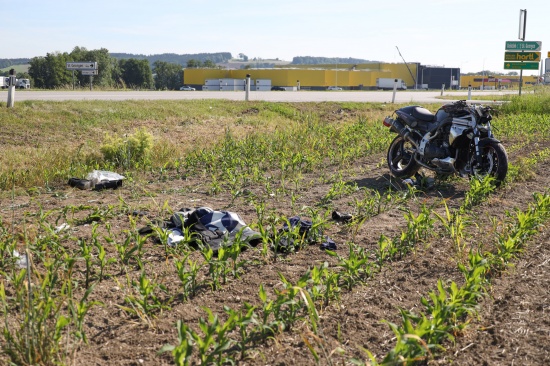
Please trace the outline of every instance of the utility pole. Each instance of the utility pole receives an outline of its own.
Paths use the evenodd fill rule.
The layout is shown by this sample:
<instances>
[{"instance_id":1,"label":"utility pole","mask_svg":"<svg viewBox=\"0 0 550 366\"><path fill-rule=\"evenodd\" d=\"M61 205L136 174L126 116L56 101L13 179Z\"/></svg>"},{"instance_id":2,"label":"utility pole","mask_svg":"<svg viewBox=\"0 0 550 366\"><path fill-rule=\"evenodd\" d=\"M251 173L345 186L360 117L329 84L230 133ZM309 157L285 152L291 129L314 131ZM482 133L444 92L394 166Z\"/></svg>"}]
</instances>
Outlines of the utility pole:
<instances>
[{"instance_id":1,"label":"utility pole","mask_svg":"<svg viewBox=\"0 0 550 366\"><path fill-rule=\"evenodd\" d=\"M9 82L8 92L7 107L9 108L14 108L15 98L16 76L15 70L14 69L10 69L9 74Z\"/></svg>"},{"instance_id":2,"label":"utility pole","mask_svg":"<svg viewBox=\"0 0 550 366\"><path fill-rule=\"evenodd\" d=\"M411 71L407 63L401 54L401 53L398 47L396 45L396 49L397 49L400 56L403 60L413 80L415 86L415 90L417 88L417 84L416 80Z\"/></svg>"},{"instance_id":3,"label":"utility pole","mask_svg":"<svg viewBox=\"0 0 550 366\"><path fill-rule=\"evenodd\" d=\"M519 28L518 39L525 42L526 23L527 10L525 9L520 9ZM521 96L523 80L522 73L523 75L523 69L520 69L519 91L519 96Z\"/></svg>"}]
</instances>

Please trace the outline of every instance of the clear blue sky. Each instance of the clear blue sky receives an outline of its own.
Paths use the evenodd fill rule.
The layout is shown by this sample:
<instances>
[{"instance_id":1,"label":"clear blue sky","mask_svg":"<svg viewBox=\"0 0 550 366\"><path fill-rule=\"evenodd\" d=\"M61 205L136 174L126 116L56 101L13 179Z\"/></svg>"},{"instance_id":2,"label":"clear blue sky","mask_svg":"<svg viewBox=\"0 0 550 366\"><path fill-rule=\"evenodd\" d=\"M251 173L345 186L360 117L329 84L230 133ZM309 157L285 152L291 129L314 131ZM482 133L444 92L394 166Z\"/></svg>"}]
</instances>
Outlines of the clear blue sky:
<instances>
[{"instance_id":1,"label":"clear blue sky","mask_svg":"<svg viewBox=\"0 0 550 366\"><path fill-rule=\"evenodd\" d=\"M10 58L44 56L49 52L69 52L76 46L92 49L106 48L110 51L142 54L173 53L231 52L235 58L242 52L250 58L277 58L290 61L295 56L349 57L388 62L402 62L397 46L406 61L449 67L460 67L463 72L486 70L503 72L505 41L518 40L519 9L527 9L526 41L542 41L542 57L546 59L550 46L550 2L545 0L329 0L155 0L92 0L22 0L14 1L0 0L3 15L0 27L3 42L0 58ZM524 71L525 75L538 74L532 71Z\"/></svg>"}]
</instances>

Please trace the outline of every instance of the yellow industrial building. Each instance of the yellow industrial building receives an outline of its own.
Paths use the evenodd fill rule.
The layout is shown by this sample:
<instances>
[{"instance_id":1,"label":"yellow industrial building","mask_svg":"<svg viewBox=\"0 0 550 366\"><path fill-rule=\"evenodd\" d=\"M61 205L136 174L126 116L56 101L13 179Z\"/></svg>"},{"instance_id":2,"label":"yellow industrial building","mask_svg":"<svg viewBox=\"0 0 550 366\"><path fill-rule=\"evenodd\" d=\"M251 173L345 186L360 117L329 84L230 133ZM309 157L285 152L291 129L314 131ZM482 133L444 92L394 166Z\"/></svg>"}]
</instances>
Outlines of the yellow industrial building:
<instances>
[{"instance_id":1,"label":"yellow industrial building","mask_svg":"<svg viewBox=\"0 0 550 366\"><path fill-rule=\"evenodd\" d=\"M252 80L261 79L271 80L271 85L275 86L294 87L299 84L301 89L325 89L330 86L340 86L348 90L367 89L375 87L377 78L401 78L409 87L414 85L413 79L405 64L375 63L351 65L342 64L334 65L300 65L290 68L246 69L218 69L188 68L184 69L184 85L203 86L207 79L245 79L248 73ZM413 76L417 71L417 63L409 65Z\"/></svg>"},{"instance_id":2,"label":"yellow industrial building","mask_svg":"<svg viewBox=\"0 0 550 366\"><path fill-rule=\"evenodd\" d=\"M185 68L183 74L184 84L202 88L207 80L217 79L222 80L237 79L244 80L248 73L252 81L259 80L270 80L270 86L277 86L315 90L324 90L331 86L338 86L348 90L367 90L376 88L378 78L395 78L402 79L409 89L439 89L443 87L447 89L455 89L471 87L477 89L484 88L488 89L517 88L519 84L519 76L494 75L489 76L471 75L460 75L460 69L429 66L425 66L418 63L367 63L363 64L296 65L272 68L258 69L225 69ZM524 85L536 84L538 79L536 76L523 76Z\"/></svg>"},{"instance_id":3,"label":"yellow industrial building","mask_svg":"<svg viewBox=\"0 0 550 366\"><path fill-rule=\"evenodd\" d=\"M461 75L460 80L461 88L467 88L470 86L475 89L497 89L495 90L506 88L506 89L519 87L519 76L501 75L492 75L488 76L474 75ZM523 85L530 85L537 84L539 79L537 76L529 76L523 75Z\"/></svg>"}]
</instances>

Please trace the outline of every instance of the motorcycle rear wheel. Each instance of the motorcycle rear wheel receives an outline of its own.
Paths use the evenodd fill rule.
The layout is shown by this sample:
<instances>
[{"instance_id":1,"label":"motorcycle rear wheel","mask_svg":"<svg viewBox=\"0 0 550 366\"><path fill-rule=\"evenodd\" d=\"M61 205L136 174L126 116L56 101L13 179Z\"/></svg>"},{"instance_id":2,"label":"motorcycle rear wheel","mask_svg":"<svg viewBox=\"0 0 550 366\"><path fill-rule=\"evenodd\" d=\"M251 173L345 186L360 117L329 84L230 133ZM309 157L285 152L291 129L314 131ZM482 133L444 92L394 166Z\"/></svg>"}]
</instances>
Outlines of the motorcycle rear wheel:
<instances>
[{"instance_id":1,"label":"motorcycle rear wheel","mask_svg":"<svg viewBox=\"0 0 550 366\"><path fill-rule=\"evenodd\" d=\"M388 166L391 173L394 177L401 178L407 178L412 176L420 169L420 165L414 160L415 148L411 143L400 136L397 136L392 142L388 150L387 157Z\"/></svg>"},{"instance_id":2,"label":"motorcycle rear wheel","mask_svg":"<svg viewBox=\"0 0 550 366\"><path fill-rule=\"evenodd\" d=\"M508 159L507 154L502 144L495 142L488 142L482 149L482 162L474 167L475 156L472 156L470 164L473 168L472 170L473 176L481 179L488 175L492 176L496 179L496 184L499 185L503 182L506 177L508 168Z\"/></svg>"}]
</instances>

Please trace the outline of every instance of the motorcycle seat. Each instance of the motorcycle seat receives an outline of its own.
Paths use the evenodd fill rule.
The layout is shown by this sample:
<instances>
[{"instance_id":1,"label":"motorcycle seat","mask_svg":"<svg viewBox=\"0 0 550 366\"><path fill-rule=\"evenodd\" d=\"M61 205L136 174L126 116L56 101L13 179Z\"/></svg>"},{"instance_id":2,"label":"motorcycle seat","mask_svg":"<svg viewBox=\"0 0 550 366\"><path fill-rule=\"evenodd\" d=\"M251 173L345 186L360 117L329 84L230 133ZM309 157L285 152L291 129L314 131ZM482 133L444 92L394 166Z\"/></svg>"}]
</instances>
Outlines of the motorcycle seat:
<instances>
[{"instance_id":1,"label":"motorcycle seat","mask_svg":"<svg viewBox=\"0 0 550 366\"><path fill-rule=\"evenodd\" d=\"M414 106L411 111L411 116L418 120L420 121L418 122L433 122L435 119L435 115L428 110L422 107Z\"/></svg>"}]
</instances>

